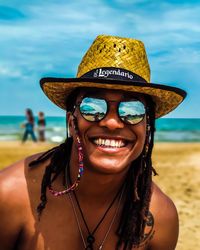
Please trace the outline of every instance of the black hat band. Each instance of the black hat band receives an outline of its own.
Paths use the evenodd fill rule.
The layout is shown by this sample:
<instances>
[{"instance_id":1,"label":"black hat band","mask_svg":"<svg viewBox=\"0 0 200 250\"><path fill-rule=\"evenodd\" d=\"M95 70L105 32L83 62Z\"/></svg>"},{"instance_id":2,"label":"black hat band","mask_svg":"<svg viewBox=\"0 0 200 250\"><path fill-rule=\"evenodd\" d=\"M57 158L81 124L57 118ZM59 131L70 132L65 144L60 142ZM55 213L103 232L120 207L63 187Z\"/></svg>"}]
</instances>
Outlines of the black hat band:
<instances>
[{"instance_id":1,"label":"black hat band","mask_svg":"<svg viewBox=\"0 0 200 250\"><path fill-rule=\"evenodd\" d=\"M124 69L112 67L104 67L100 68L97 68L90 71L81 76L81 78L89 78L104 79L108 79L123 80L135 82L142 82L147 83L147 81L145 79L138 75L130 71Z\"/></svg>"}]
</instances>

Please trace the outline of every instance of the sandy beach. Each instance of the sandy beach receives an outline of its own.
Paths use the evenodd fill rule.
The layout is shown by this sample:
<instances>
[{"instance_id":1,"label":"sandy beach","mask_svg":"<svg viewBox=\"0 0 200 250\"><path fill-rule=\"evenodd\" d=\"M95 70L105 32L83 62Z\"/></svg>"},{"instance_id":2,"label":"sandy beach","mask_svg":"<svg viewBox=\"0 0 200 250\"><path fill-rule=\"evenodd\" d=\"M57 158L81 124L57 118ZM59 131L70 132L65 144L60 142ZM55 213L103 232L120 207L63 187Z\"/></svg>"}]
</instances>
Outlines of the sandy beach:
<instances>
[{"instance_id":1,"label":"sandy beach","mask_svg":"<svg viewBox=\"0 0 200 250\"><path fill-rule=\"evenodd\" d=\"M200 249L200 244L199 240L200 234L200 213L199 215L200 207L200 175L199 171L200 167L200 143L156 143L153 154L153 164L159 174L160 175L153 178L163 191L170 196L176 205L179 214L180 224L180 232L178 244L176 250L193 250ZM20 142L0 142L0 169L14 162L34 153L44 151L54 146L53 144L36 144L29 142L22 145Z\"/></svg>"}]
</instances>

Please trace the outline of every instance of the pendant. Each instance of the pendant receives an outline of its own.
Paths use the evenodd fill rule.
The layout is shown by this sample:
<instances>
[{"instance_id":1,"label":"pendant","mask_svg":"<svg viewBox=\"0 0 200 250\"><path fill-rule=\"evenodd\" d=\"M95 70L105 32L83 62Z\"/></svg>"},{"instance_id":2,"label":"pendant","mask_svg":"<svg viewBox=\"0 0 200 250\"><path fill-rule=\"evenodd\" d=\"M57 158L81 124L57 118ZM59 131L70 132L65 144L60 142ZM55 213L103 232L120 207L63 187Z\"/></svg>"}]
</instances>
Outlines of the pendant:
<instances>
[{"instance_id":1,"label":"pendant","mask_svg":"<svg viewBox=\"0 0 200 250\"><path fill-rule=\"evenodd\" d=\"M95 237L94 239L93 235L88 235L87 240L88 246L87 244L86 250L93 250L93 244L95 241Z\"/></svg>"}]
</instances>

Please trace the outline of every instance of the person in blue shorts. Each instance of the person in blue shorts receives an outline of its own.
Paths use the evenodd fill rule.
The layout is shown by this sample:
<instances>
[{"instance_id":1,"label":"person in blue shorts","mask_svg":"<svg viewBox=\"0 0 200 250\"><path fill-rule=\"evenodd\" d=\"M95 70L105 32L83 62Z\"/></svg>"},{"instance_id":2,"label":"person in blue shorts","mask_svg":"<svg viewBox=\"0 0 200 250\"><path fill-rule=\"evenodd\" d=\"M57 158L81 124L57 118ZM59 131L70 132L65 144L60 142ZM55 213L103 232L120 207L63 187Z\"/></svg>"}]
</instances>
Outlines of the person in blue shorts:
<instances>
[{"instance_id":1,"label":"person in blue shorts","mask_svg":"<svg viewBox=\"0 0 200 250\"><path fill-rule=\"evenodd\" d=\"M37 140L37 139L34 132L34 118L33 113L31 109L27 108L26 111L26 121L23 125L23 126L25 129L22 140L23 143L27 140L29 135L30 135L33 141L36 142Z\"/></svg>"}]
</instances>

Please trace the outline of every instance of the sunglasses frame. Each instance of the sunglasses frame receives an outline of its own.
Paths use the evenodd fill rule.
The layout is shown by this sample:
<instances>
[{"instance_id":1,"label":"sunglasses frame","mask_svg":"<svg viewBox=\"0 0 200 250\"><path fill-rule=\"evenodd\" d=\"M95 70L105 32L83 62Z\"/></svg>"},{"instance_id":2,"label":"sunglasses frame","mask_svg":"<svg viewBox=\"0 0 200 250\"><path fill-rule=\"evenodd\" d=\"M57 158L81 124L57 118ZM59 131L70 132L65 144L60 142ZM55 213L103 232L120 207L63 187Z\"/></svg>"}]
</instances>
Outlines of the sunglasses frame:
<instances>
[{"instance_id":1,"label":"sunglasses frame","mask_svg":"<svg viewBox=\"0 0 200 250\"><path fill-rule=\"evenodd\" d=\"M110 100L110 101L103 98L92 97L88 95L84 95L86 96L82 96L80 101L74 105L73 113L75 110L77 106L81 115L86 121L91 122L99 122L103 120L107 115L109 113L110 107L109 103L117 103L117 114L120 120L124 123L128 125L136 125L143 121L143 120L146 115L148 111L148 107L144 104L144 102L137 98L132 99L125 101L127 100L120 101ZM105 114L102 118L97 121L90 121L85 118L82 113L80 109L80 106L84 98L92 98L96 99L103 100L105 101L107 109ZM119 114L119 107L120 103L125 102L129 102L132 101L138 101L142 103L144 107L145 112L143 117L142 120L134 124L132 124L123 120Z\"/></svg>"}]
</instances>

